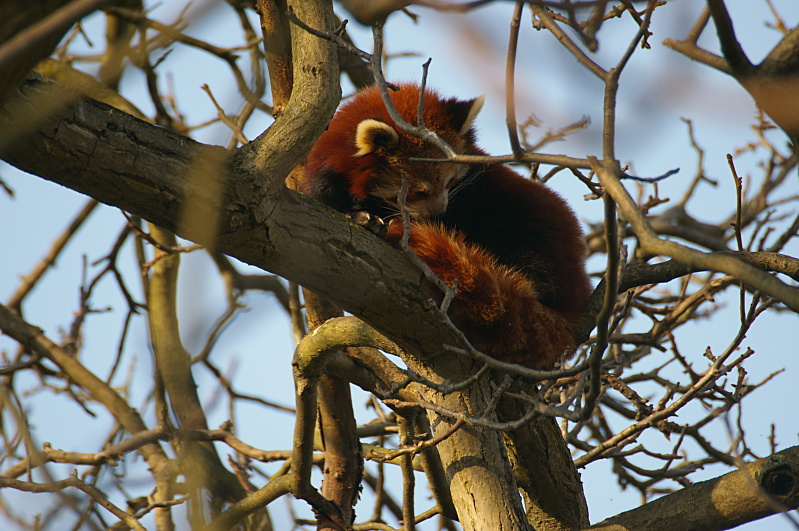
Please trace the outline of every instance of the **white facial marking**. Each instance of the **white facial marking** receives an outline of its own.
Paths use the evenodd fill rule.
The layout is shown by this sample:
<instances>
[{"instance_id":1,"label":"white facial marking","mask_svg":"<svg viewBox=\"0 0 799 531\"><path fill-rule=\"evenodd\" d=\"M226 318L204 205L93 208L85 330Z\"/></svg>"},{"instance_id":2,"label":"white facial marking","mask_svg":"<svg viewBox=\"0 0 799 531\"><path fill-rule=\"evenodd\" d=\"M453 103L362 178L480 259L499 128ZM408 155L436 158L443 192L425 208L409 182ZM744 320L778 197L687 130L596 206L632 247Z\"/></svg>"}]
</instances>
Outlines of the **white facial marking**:
<instances>
[{"instance_id":1,"label":"white facial marking","mask_svg":"<svg viewBox=\"0 0 799 531\"><path fill-rule=\"evenodd\" d=\"M358 124L355 137L355 144L358 150L353 156L356 157L367 155L376 151L382 147L393 147L397 145L398 141L398 133L389 125L380 121L372 119L365 119Z\"/></svg>"},{"instance_id":2,"label":"white facial marking","mask_svg":"<svg viewBox=\"0 0 799 531\"><path fill-rule=\"evenodd\" d=\"M472 100L472 105L465 121L459 132L461 136L467 133L471 127L472 124L482 108L485 100L485 96L484 95Z\"/></svg>"}]
</instances>

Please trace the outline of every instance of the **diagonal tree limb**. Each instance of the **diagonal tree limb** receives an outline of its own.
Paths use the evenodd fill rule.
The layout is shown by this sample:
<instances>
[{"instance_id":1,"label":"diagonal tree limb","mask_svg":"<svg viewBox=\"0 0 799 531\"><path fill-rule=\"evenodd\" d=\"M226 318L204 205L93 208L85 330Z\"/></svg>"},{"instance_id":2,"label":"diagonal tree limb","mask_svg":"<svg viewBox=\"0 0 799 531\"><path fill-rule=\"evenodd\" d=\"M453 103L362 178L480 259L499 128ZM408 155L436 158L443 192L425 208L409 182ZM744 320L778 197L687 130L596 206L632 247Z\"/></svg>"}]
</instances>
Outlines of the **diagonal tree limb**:
<instances>
[{"instance_id":1,"label":"diagonal tree limb","mask_svg":"<svg viewBox=\"0 0 799 531\"><path fill-rule=\"evenodd\" d=\"M707 0L708 7L712 18L715 24L720 45L724 56L731 68L733 73L736 77L740 76L747 75L753 66L749 60L740 43L736 37L732 21L727 10L723 0Z\"/></svg>"},{"instance_id":2,"label":"diagonal tree limb","mask_svg":"<svg viewBox=\"0 0 799 531\"><path fill-rule=\"evenodd\" d=\"M741 465L740 469L710 480L695 484L631 510L612 517L588 528L599 531L621 531L629 529L646 529L650 531L670 531L676 529L701 529L705 530L730 529L738 525L799 506L799 447L792 447L760 460Z\"/></svg>"}]
</instances>

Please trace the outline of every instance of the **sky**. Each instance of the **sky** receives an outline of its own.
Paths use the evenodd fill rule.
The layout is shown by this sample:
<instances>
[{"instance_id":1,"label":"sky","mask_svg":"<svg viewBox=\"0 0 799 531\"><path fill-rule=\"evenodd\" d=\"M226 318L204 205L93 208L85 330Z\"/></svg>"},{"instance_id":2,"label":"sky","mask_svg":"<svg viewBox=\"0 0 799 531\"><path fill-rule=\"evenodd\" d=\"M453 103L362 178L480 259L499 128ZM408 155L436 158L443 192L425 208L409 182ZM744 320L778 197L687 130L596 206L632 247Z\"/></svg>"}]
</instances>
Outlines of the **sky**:
<instances>
[{"instance_id":1,"label":"sky","mask_svg":"<svg viewBox=\"0 0 799 531\"><path fill-rule=\"evenodd\" d=\"M684 37L703 3L692 0L672 0L655 14L650 50L637 50L620 80L617 156L638 175L655 176L677 167L682 171L660 185L660 196L679 199L698 164L682 118L692 119L696 140L705 150L706 173L718 179L719 187L702 186L688 208L699 220L714 221L729 210L735 196L725 156L752 139L755 109L749 97L730 77L693 62L661 45L663 39ZM446 94L469 99L484 93L488 102L478 118L479 144L492 154L509 154L504 118L504 54L512 3L501 2L466 16L441 14L415 7L418 23L401 14L392 15L386 30L386 50L407 55L389 60L386 77L393 80L419 80L423 61L432 56L428 84ZM588 116L592 125L546 150L580 157L599 152L602 117L601 85L546 32L532 30L527 15L522 23L517 70L518 117L533 113L543 124L541 131L559 128ZM272 295L251 292L242 300L246 307L226 330L216 348L214 360L239 390L291 405L292 387L290 362L294 346L289 323ZM0 192L0 247L14 251L0 253L0 300L7 300L20 280L43 256L55 236L85 203L86 197L0 164L0 177L15 192L12 198ZM757 453L767 455L770 425L777 422L777 439L782 448L798 444L799 422L793 406L798 400L799 361L791 348L798 338L796 315L783 314L758 320L743 344L758 352L747 366L752 382L784 368L771 384L745 400L742 420ZM78 285L97 271L126 220L118 211L102 206L90 219L23 307L27 318L57 341L69 327L78 303ZM187 121L198 125L216 113L201 85L207 84L225 110L235 112L240 102L224 63L194 50L176 45L160 67L162 88L171 88ZM98 417L92 418L60 391L47 390L24 400L39 444L50 441L56 448L86 451L109 432L109 418L90 406ZM179 288L182 336L190 353L198 353L224 306L224 293L211 262L199 252L184 256ZM259 448L291 448L291 416L253 404L238 404L232 413L207 370L197 367L195 375L213 427L234 416L239 437ZM120 338L123 301L112 279L106 277L93 298L94 308L118 311L93 314L84 326L82 359L100 374L107 374L113 366ZM129 388L131 402L151 415L147 382L151 369L144 319L134 318L114 384L135 383ZM598 462L581 471L593 523L641 502L636 492L619 490L606 462ZM779 35L763 23L769 16L765 1L729 0L728 5L743 45L756 62L777 42ZM207 2L196 2L191 9L212 11L186 31L222 47L241 44L237 20L225 5L207 8ZM694 324L682 339L681 348L699 365L706 346L721 352L736 325L733 310L730 318ZM634 31L626 21L612 21L602 30L595 60L605 67L613 65ZM570 201L583 222L601 217L601 202L582 200L586 190L575 180L561 176L550 183ZM148 114L152 113L140 76L134 69L123 78L122 93ZM141 300L132 247L127 243L118 261L136 297ZM231 135L223 125L216 125L197 130L194 138L204 143L226 145ZM34 514L41 498L5 492L20 514ZM772 1L789 26L799 24L799 7L794 0ZM741 527L749 531L790 529L779 516ZM366 50L371 46L370 32L353 21L348 27L355 43ZM746 155L735 159L739 174L758 176L757 157ZM87 34L102 44L102 18L95 15L84 22ZM270 124L270 118L255 115L244 134L253 139ZM163 3L150 16L168 22L177 16L176 4ZM369 420L365 393L355 392L360 421ZM22 374L17 383L23 390L36 390L39 381ZM0 351L13 358L15 346L8 338L0 337ZM793 177L781 193L786 196L799 194L799 182ZM728 471L713 466L699 475L705 480ZM699 43L717 50L711 27ZM285 504L277 503L274 520L286 522ZM668 444L647 433L641 441L669 448ZM712 430L719 442L728 436L722 422ZM795 240L786 249L787 254L799 256L799 243ZM53 466L53 475L69 473L70 468ZM700 406L681 415L701 414ZM735 307L734 297L719 301ZM82 43L83 54L93 49ZM131 490L148 488L144 482Z\"/></svg>"}]
</instances>

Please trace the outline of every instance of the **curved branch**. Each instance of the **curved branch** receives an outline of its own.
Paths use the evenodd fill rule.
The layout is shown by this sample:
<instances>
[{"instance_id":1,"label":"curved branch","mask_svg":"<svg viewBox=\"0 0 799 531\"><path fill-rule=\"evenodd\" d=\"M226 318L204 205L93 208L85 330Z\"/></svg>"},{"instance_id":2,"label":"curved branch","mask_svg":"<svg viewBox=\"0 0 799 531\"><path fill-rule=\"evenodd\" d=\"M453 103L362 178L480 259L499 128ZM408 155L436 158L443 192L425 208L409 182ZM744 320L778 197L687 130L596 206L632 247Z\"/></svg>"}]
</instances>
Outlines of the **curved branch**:
<instances>
[{"instance_id":1,"label":"curved branch","mask_svg":"<svg viewBox=\"0 0 799 531\"><path fill-rule=\"evenodd\" d=\"M318 382L318 426L324 453L325 464L321 489L322 495L340 508L343 521L349 525L353 525L355 516L354 509L359 493L364 470L361 444L357 434L357 426L353 408L349 381L345 378L336 377L326 370ZM312 331L328 320L344 316L343 311L329 303L309 290L303 290L308 328ZM336 529L332 522L320 519L317 526L319 530Z\"/></svg>"},{"instance_id":2,"label":"curved branch","mask_svg":"<svg viewBox=\"0 0 799 531\"><path fill-rule=\"evenodd\" d=\"M305 155L324 130L337 107L341 97L336 48L334 44L316 37L293 24L291 30L293 66L293 83L291 95L283 112L267 130L252 142L239 150L236 163L254 164L256 171L268 181L270 193L278 193L287 175ZM311 26L329 31L335 29L335 20L330 3L321 1L294 0L287 2L288 7Z\"/></svg>"},{"instance_id":3,"label":"curved branch","mask_svg":"<svg viewBox=\"0 0 799 531\"><path fill-rule=\"evenodd\" d=\"M272 480L252 494L240 501L228 507L225 511L218 515L206 529L206 531L226 531L235 528L236 525L249 515L280 497L291 492L290 488L293 480L293 474L284 475Z\"/></svg>"},{"instance_id":4,"label":"curved branch","mask_svg":"<svg viewBox=\"0 0 799 531\"><path fill-rule=\"evenodd\" d=\"M731 275L767 295L783 303L795 312L799 312L799 290L784 283L775 277L742 261L713 253L703 253L668 240L662 240L654 231L619 180L621 173L618 163L612 161L609 163L596 161L595 170L606 192L611 194L635 232L644 253L659 254L672 257L690 266L721 272Z\"/></svg>"},{"instance_id":5,"label":"curved branch","mask_svg":"<svg viewBox=\"0 0 799 531\"><path fill-rule=\"evenodd\" d=\"M294 435L294 448L292 460L293 480L291 484L292 492L298 497L307 501L320 513L323 521L329 520L334 523L350 525L347 516L352 511L348 506L345 510L322 497L311 485L311 471L313 464L314 435L317 418L317 387L325 372L328 359L342 348L348 346L367 346L389 351L396 351L398 347L364 323L355 317L339 317L328 320L304 337L297 347L292 363L294 375L296 395L296 419Z\"/></svg>"},{"instance_id":6,"label":"curved branch","mask_svg":"<svg viewBox=\"0 0 799 531\"><path fill-rule=\"evenodd\" d=\"M37 483L22 481L10 478L0 477L0 488L11 488L22 491L39 493L50 492L57 492L65 489L71 487L77 488L89 496L96 502L122 521L127 526L137 531L146 531L139 521L136 517L122 510L108 500L104 494L97 488L80 480L76 474L70 477L59 481L44 483Z\"/></svg>"}]
</instances>

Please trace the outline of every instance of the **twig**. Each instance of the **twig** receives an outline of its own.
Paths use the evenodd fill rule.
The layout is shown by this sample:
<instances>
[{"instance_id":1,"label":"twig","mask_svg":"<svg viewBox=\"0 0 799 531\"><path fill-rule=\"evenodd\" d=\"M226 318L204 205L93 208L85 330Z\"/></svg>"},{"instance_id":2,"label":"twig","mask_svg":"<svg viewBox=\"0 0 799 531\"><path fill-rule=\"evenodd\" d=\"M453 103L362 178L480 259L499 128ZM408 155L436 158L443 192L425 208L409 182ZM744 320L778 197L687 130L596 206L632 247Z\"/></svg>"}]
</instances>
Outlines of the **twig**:
<instances>
[{"instance_id":1,"label":"twig","mask_svg":"<svg viewBox=\"0 0 799 531\"><path fill-rule=\"evenodd\" d=\"M290 21L311 34L320 38L333 42L339 47L345 50L351 54L362 58L371 62L372 55L356 47L340 36L345 30L348 22L346 19L342 21L339 27L331 33L317 30L309 26L299 19L290 7L286 13Z\"/></svg>"},{"instance_id":2,"label":"twig","mask_svg":"<svg viewBox=\"0 0 799 531\"><path fill-rule=\"evenodd\" d=\"M217 101L210 88L207 84L203 84L201 88L210 98L217 111L217 115L222 122L230 128L237 141L242 145L248 144L249 140L244 135L243 131L238 123L227 115Z\"/></svg>"},{"instance_id":3,"label":"twig","mask_svg":"<svg viewBox=\"0 0 799 531\"><path fill-rule=\"evenodd\" d=\"M407 122L399 113L393 103L388 92L389 88L382 70L383 38L383 22L376 22L373 26L373 35L374 49L369 59L376 83L387 112L398 128L405 133L420 139L437 147L442 151L448 159L452 159L456 153L450 145L436 133L421 125L414 126Z\"/></svg>"},{"instance_id":4,"label":"twig","mask_svg":"<svg viewBox=\"0 0 799 531\"><path fill-rule=\"evenodd\" d=\"M96 502L114 515L132 529L139 531L145 531L145 529L141 524L136 517L122 510L108 500L104 494L97 488L82 481L75 474L68 478L58 481L47 483L41 483L27 482L5 477L0 477L0 488L11 488L22 491L31 492L57 492L70 487L77 488L89 496Z\"/></svg>"},{"instance_id":5,"label":"twig","mask_svg":"<svg viewBox=\"0 0 799 531\"><path fill-rule=\"evenodd\" d=\"M510 32L506 65L505 79L506 83L505 91L506 107L506 123L512 151L514 155L518 155L523 151L520 144L516 119L515 98L515 68L519 33L522 10L525 4L523 0L518 0L515 6L512 20L510 26Z\"/></svg>"},{"instance_id":6,"label":"twig","mask_svg":"<svg viewBox=\"0 0 799 531\"><path fill-rule=\"evenodd\" d=\"M30 273L22 277L22 282L6 303L8 307L18 311L23 300L35 286L45 273L55 262L63 249L94 210L99 203L94 199L89 199L80 211L70 223L60 236L54 240L49 251Z\"/></svg>"}]
</instances>

